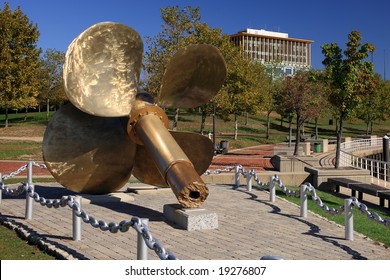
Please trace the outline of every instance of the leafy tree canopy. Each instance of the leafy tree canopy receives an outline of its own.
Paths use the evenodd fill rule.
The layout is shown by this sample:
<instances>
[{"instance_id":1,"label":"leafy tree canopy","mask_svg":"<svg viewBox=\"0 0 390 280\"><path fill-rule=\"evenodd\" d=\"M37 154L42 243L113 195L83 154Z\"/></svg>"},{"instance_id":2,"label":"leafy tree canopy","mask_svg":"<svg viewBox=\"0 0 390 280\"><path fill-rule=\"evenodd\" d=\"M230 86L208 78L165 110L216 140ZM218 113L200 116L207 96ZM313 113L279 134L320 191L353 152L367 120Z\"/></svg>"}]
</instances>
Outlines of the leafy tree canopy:
<instances>
[{"instance_id":1,"label":"leafy tree canopy","mask_svg":"<svg viewBox=\"0 0 390 280\"><path fill-rule=\"evenodd\" d=\"M16 109L30 107L36 105L35 97L37 96L39 87L38 82L39 56L41 51L36 45L39 35L38 27L29 20L23 13L19 7L13 12L6 2L3 9L0 9L0 107L7 109Z\"/></svg>"}]
</instances>

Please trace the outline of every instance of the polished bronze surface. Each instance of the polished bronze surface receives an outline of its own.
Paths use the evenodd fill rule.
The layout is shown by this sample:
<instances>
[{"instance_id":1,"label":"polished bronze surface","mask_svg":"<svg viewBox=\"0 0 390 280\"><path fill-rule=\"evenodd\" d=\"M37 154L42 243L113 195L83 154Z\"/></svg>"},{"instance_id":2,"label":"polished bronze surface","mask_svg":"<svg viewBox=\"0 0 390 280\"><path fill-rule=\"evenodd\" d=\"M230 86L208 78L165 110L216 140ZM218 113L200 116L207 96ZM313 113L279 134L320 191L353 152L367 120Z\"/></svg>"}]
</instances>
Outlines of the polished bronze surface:
<instances>
[{"instance_id":1,"label":"polished bronze surface","mask_svg":"<svg viewBox=\"0 0 390 280\"><path fill-rule=\"evenodd\" d=\"M157 106L188 108L200 106L206 103L219 91L226 76L226 64L218 49L210 45L191 45L179 51L173 56L166 69L157 102L147 92L137 92L143 52L143 45L140 36L131 28L117 23L103 22L94 25L84 31L70 44L65 57L63 76L66 94L73 105L65 105L54 115L46 130L43 145L43 152L46 165L58 182L76 192L99 194L115 191L126 183L132 173L144 183L170 187L181 204L186 207L198 207L209 196L207 187L200 177L207 169L213 156L214 147L210 140L204 136L188 133L168 132L169 121L163 110Z\"/></svg>"},{"instance_id":2,"label":"polished bronze surface","mask_svg":"<svg viewBox=\"0 0 390 280\"><path fill-rule=\"evenodd\" d=\"M47 167L55 179L65 187L76 192L96 194L102 194L112 192L122 187L128 180L131 174L136 149L136 145L130 140L126 132L127 118L113 117L115 118L97 117L85 113L77 109L72 104L68 104L61 107L54 115L50 121L45 132L43 142L43 156Z\"/></svg>"},{"instance_id":3,"label":"polished bronze surface","mask_svg":"<svg viewBox=\"0 0 390 280\"><path fill-rule=\"evenodd\" d=\"M124 116L128 115L131 109L133 101L137 92L143 53L143 43L138 33L130 27L121 24L109 22L102 22L94 25L87 29L74 39L67 50L63 69L63 74L65 90L67 96L72 103L81 110L89 114L106 117L115 116Z\"/></svg>"},{"instance_id":4,"label":"polished bronze surface","mask_svg":"<svg viewBox=\"0 0 390 280\"><path fill-rule=\"evenodd\" d=\"M150 155L160 175L172 190L181 204L186 207L197 207L204 202L208 194L207 187L196 171L193 165L187 156L163 124L158 116L154 114L150 114L141 116L134 128L145 149ZM197 192L194 188L198 188Z\"/></svg>"},{"instance_id":5,"label":"polished bronze surface","mask_svg":"<svg viewBox=\"0 0 390 280\"><path fill-rule=\"evenodd\" d=\"M180 147L184 152L196 170L197 174L201 175L209 168L213 155L214 149L213 144L210 139L199 134L187 132L182 132L170 131L171 134ZM152 156L144 146L138 145L132 174L141 181L145 183L157 186L168 187L169 186L165 179L160 173Z\"/></svg>"},{"instance_id":6,"label":"polished bronze surface","mask_svg":"<svg viewBox=\"0 0 390 280\"><path fill-rule=\"evenodd\" d=\"M127 129L128 133L130 137L134 142L138 144L143 145L142 141L138 136L135 128L139 120L144 116L153 114L154 115L158 117L165 127L166 128L170 127L169 126L169 119L161 108L153 105L149 106L146 106L141 108L137 110L130 116Z\"/></svg>"},{"instance_id":7,"label":"polished bronze surface","mask_svg":"<svg viewBox=\"0 0 390 280\"><path fill-rule=\"evenodd\" d=\"M179 50L171 59L166 68L157 102L161 107L182 108L192 108L204 105L219 91L225 79L227 71L224 59L217 48L211 45L196 44L198 45L191 45Z\"/></svg>"}]
</instances>

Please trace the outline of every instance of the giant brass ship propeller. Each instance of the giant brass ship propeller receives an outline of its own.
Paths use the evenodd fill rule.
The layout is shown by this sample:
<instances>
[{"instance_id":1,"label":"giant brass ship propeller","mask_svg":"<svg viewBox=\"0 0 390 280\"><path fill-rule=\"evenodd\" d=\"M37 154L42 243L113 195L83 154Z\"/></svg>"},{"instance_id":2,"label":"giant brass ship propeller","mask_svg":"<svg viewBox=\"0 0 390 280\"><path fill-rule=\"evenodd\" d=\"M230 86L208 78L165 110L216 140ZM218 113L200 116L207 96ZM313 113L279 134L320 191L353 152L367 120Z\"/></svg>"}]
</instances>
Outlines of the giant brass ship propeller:
<instances>
[{"instance_id":1,"label":"giant brass ship propeller","mask_svg":"<svg viewBox=\"0 0 390 280\"><path fill-rule=\"evenodd\" d=\"M202 204L208 195L208 188L200 177L207 169L213 156L213 144L208 138L194 133L168 131L169 122L164 110L158 106L177 108L188 108L200 106L208 102L218 91L221 87L226 75L226 64L218 49L210 45L191 45L178 51L167 65L156 104L151 94L137 91L142 60L143 48L142 40L137 32L129 27L118 23L104 22L93 25L74 39L67 51L63 71L65 91L71 103L61 107L52 118L45 133L43 143L43 154L46 165L57 181L70 190L83 193L102 194L112 192L122 187L132 174L145 183L171 188L180 203L185 207L197 207Z\"/></svg>"}]
</instances>

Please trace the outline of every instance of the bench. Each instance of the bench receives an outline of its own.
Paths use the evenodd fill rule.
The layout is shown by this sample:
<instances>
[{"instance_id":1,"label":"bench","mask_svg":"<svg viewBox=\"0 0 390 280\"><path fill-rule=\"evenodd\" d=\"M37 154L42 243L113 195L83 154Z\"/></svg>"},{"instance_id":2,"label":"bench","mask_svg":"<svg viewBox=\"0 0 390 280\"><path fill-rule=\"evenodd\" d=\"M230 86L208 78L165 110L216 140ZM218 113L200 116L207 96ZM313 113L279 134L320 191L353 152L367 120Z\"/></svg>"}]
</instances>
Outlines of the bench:
<instances>
[{"instance_id":1,"label":"bench","mask_svg":"<svg viewBox=\"0 0 390 280\"><path fill-rule=\"evenodd\" d=\"M347 188L351 188L350 187L349 185L355 183L361 183L361 182L354 180L346 178L328 178L327 180L330 184L335 185L336 189L335 188L335 192L339 192L340 188L338 187L342 186Z\"/></svg>"},{"instance_id":2,"label":"bench","mask_svg":"<svg viewBox=\"0 0 390 280\"><path fill-rule=\"evenodd\" d=\"M390 190L386 190L388 191L380 191L378 192L378 196L380 199L380 205L383 206L384 206L385 199L386 200L388 200L388 207L390 210Z\"/></svg>"},{"instance_id":3,"label":"bench","mask_svg":"<svg viewBox=\"0 0 390 280\"><path fill-rule=\"evenodd\" d=\"M384 206L386 198L389 201L388 206L390 209L390 189L382 187L377 185L364 183L355 180L344 178L329 178L328 181L330 183L336 185L336 191L339 192L339 186L342 186L351 189L351 196L355 197L358 191L358 200L362 200L364 193L371 195L376 196L380 198L380 206Z\"/></svg>"}]
</instances>

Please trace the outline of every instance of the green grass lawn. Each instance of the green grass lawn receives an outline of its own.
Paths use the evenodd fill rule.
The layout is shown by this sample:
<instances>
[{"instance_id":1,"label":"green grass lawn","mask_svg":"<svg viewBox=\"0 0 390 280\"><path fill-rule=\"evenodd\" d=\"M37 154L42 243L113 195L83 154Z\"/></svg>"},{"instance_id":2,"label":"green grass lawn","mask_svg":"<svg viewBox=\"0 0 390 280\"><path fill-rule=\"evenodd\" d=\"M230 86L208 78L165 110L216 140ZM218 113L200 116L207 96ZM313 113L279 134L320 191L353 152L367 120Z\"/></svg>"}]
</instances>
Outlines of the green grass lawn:
<instances>
[{"instance_id":1,"label":"green grass lawn","mask_svg":"<svg viewBox=\"0 0 390 280\"><path fill-rule=\"evenodd\" d=\"M30 244L26 241L20 238L15 231L8 228L4 226L0 226L0 260L54 260L55 258L40 250L37 246Z\"/></svg>"}]
</instances>

